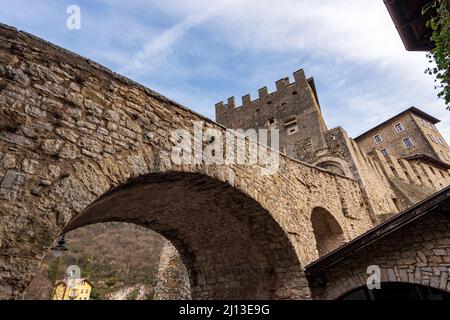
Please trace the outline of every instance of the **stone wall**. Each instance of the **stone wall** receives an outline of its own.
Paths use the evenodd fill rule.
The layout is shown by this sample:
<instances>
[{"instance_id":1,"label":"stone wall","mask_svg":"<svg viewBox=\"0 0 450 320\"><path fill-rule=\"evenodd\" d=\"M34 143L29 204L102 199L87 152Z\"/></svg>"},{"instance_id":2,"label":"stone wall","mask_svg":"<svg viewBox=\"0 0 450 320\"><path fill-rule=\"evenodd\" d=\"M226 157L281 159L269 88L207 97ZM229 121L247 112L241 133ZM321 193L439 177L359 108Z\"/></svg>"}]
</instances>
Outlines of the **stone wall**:
<instances>
[{"instance_id":1,"label":"stone wall","mask_svg":"<svg viewBox=\"0 0 450 320\"><path fill-rule=\"evenodd\" d=\"M399 159L390 155L384 156L379 150L375 149L368 155L353 139L349 138L347 134L341 127L326 131L325 135L328 146L327 150L322 151L320 157L313 163L318 166L332 163L348 176L359 180L365 195L375 221L383 215L392 215L400 212L430 195L444 188L450 184L450 173L438 166L423 161Z\"/></svg>"},{"instance_id":2,"label":"stone wall","mask_svg":"<svg viewBox=\"0 0 450 320\"><path fill-rule=\"evenodd\" d=\"M324 286L316 285L313 289L313 295L315 299L335 299L355 289L366 285L368 276L367 267L373 265L379 266L381 270L381 282L399 282L417 284L429 286L450 292L450 218L448 210L427 215L411 223L402 229L364 248L340 261L323 273Z\"/></svg>"},{"instance_id":3,"label":"stone wall","mask_svg":"<svg viewBox=\"0 0 450 320\"><path fill-rule=\"evenodd\" d=\"M353 139L349 138L344 129L339 127L326 132L326 137L328 148L316 161L316 165L320 165L325 158L326 161L330 156L339 159L345 160L345 170L350 172L351 176L360 182L366 201L369 205L372 220L376 223L379 215L384 214L394 214L399 212L392 199L395 198L395 194L385 176L377 164L365 153L360 149Z\"/></svg>"},{"instance_id":4,"label":"stone wall","mask_svg":"<svg viewBox=\"0 0 450 320\"><path fill-rule=\"evenodd\" d=\"M157 231L171 241L178 251L189 275L193 298L310 298L310 291L301 266L319 258L310 215L317 206L327 210L343 231L344 242L372 227L366 200L357 181L280 155L278 172L269 176L261 173L265 165L260 162L253 165L196 163L175 165L167 159L177 142L172 132L183 128L194 137L194 123L201 123L207 128L224 135L226 129L162 96L91 61L23 32L1 25L0 32L0 298L20 298L42 258L60 233L97 222L120 221L139 224ZM205 136L193 141L193 146L203 148L211 141Z\"/></svg>"},{"instance_id":5,"label":"stone wall","mask_svg":"<svg viewBox=\"0 0 450 320\"><path fill-rule=\"evenodd\" d=\"M408 205L416 203L422 200L427 196L444 188L450 184L450 175L448 171L438 166L418 160L412 160L398 159L389 155L385 156L379 151L374 149L371 154L371 158L373 158L381 168L383 172L393 187L397 189L407 200Z\"/></svg>"},{"instance_id":6,"label":"stone wall","mask_svg":"<svg viewBox=\"0 0 450 320\"><path fill-rule=\"evenodd\" d=\"M170 244L170 242L166 242L163 248L160 260L156 287L154 296L155 300L188 300L192 298L188 273L175 247Z\"/></svg>"}]
</instances>

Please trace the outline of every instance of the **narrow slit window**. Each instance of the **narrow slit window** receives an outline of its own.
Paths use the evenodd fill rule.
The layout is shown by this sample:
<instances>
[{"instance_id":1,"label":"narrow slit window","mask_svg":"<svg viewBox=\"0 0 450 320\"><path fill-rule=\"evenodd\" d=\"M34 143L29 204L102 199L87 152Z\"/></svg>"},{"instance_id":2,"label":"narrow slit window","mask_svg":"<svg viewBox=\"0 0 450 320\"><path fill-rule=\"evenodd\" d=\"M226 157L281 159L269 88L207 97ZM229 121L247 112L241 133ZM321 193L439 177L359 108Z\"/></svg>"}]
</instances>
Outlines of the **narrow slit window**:
<instances>
[{"instance_id":1,"label":"narrow slit window","mask_svg":"<svg viewBox=\"0 0 450 320\"><path fill-rule=\"evenodd\" d=\"M292 135L299 132L299 131L296 118L290 118L289 120L285 122L285 128L287 132L288 135Z\"/></svg>"}]
</instances>

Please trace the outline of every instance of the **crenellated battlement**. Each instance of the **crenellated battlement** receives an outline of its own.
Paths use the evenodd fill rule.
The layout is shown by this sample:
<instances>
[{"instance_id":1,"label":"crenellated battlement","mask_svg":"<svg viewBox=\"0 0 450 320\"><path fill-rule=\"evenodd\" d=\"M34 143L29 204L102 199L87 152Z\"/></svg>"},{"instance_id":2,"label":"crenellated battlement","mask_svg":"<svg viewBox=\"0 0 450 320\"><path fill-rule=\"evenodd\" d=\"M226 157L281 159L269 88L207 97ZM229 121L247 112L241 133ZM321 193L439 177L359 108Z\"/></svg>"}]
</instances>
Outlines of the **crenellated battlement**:
<instances>
[{"instance_id":1,"label":"crenellated battlement","mask_svg":"<svg viewBox=\"0 0 450 320\"><path fill-rule=\"evenodd\" d=\"M312 77L311 79L306 79L305 74L303 68L293 73L294 80L292 83L288 77L283 78L275 82L276 91L269 93L267 87L263 87L258 90L258 99L252 100L250 94L245 95L241 98L241 102L238 107L236 103L236 98L233 96L227 99L227 103L220 101L215 105L216 109L216 113L226 112L225 110L250 107L261 104L262 101L268 101L271 105L271 99L275 99L292 94L292 90L304 88L311 85L309 83L313 81Z\"/></svg>"},{"instance_id":2,"label":"crenellated battlement","mask_svg":"<svg viewBox=\"0 0 450 320\"><path fill-rule=\"evenodd\" d=\"M229 97L227 103L219 102L216 106L216 121L229 129L269 129L278 128L280 136L280 148L290 156L307 161L305 150L305 146L314 150L319 150L327 148L323 134L327 129L321 113L313 78L306 79L304 71L301 69L293 73L293 82L287 76L275 82L276 91L269 93L267 86L258 90L259 97L253 100L249 94L243 96L239 107L235 97Z\"/></svg>"}]
</instances>

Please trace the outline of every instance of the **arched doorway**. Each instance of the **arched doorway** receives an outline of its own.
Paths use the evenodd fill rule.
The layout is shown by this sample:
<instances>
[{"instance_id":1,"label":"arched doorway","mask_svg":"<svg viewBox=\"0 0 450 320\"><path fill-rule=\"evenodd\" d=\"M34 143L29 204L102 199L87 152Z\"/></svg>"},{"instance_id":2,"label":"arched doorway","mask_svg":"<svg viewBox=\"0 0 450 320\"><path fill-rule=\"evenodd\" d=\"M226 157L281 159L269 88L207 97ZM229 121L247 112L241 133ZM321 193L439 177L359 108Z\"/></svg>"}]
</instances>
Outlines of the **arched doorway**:
<instances>
[{"instance_id":1,"label":"arched doorway","mask_svg":"<svg viewBox=\"0 0 450 320\"><path fill-rule=\"evenodd\" d=\"M311 216L311 221L316 241L317 249L318 253L320 257L332 251L337 248L345 242L343 231L337 220L326 209L319 207L313 209Z\"/></svg>"},{"instance_id":2,"label":"arched doorway","mask_svg":"<svg viewBox=\"0 0 450 320\"><path fill-rule=\"evenodd\" d=\"M436 288L410 283L388 282L381 284L381 289L369 290L366 286L355 289L341 296L338 300L443 300L450 301L450 293Z\"/></svg>"}]
</instances>

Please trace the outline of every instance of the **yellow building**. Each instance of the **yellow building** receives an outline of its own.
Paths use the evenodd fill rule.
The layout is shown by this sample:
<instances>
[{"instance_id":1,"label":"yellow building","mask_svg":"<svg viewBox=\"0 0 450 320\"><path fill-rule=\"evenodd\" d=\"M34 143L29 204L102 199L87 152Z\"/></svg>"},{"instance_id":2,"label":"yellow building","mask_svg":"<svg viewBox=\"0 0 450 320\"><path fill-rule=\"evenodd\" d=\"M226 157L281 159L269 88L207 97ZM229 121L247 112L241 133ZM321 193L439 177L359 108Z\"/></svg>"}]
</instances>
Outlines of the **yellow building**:
<instances>
[{"instance_id":1,"label":"yellow building","mask_svg":"<svg viewBox=\"0 0 450 320\"><path fill-rule=\"evenodd\" d=\"M92 284L88 280L84 278L72 279L69 278L68 280L59 280L55 285L52 296L52 300L89 300L92 288Z\"/></svg>"}]
</instances>

